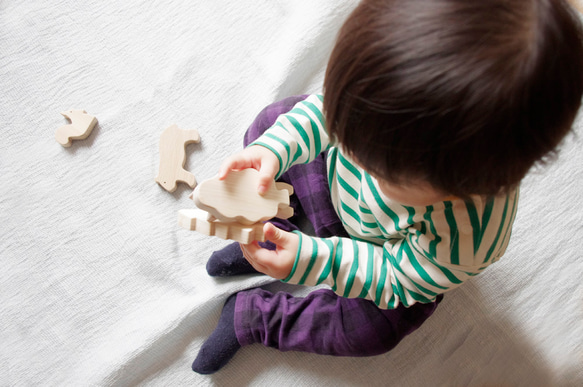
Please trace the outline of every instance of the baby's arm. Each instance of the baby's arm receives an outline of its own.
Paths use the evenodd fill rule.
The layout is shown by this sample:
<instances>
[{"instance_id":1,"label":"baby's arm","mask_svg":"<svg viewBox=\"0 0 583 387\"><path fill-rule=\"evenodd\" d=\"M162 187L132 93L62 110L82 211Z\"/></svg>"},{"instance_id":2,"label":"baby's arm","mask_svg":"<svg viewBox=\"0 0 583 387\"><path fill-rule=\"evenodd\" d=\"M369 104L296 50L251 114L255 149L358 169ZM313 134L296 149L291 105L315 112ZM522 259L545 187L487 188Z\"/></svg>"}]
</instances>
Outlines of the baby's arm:
<instances>
[{"instance_id":1,"label":"baby's arm","mask_svg":"<svg viewBox=\"0 0 583 387\"><path fill-rule=\"evenodd\" d=\"M306 285L329 284L338 295L370 299L382 308L396 308L399 303L408 306L416 302L431 302L438 295L459 286L468 279L478 274L502 256L508 244L517 207L518 192L513 192L506 196L496 197L484 202L479 199L474 203L464 201L446 202L431 212L423 215L424 223L416 224L400 231L400 237L385 241L383 245L345 238L314 238L300 233L299 251L291 273L284 281Z\"/></svg>"},{"instance_id":2,"label":"baby's arm","mask_svg":"<svg viewBox=\"0 0 583 387\"><path fill-rule=\"evenodd\" d=\"M321 153L330 148L330 140L326 130L322 103L323 97L319 95L311 95L303 101L299 102L290 112L280 115L274 125L250 145L260 145L272 151L279 160L279 168L275 177L279 177L293 165L297 164L308 163L313 160Z\"/></svg>"},{"instance_id":3,"label":"baby's arm","mask_svg":"<svg viewBox=\"0 0 583 387\"><path fill-rule=\"evenodd\" d=\"M329 140L325 127L322 109L322 96L313 95L298 103L290 112L280 115L274 125L255 141L242 151L226 159L222 164L219 171L219 179L224 179L228 174L230 170L239 170L249 168L257 169L261 175L260 184L258 188L259 193L265 193L273 180L277 178L295 164L310 162L323 151L329 148Z\"/></svg>"},{"instance_id":4,"label":"baby's arm","mask_svg":"<svg viewBox=\"0 0 583 387\"><path fill-rule=\"evenodd\" d=\"M476 273L472 271L466 272L460 267L455 270L446 268L435 261L413 251L411 240L404 239L395 243L387 242L382 246L341 237L323 238L316 238L301 234L299 246L300 251L291 273L284 281L298 284L309 285L328 284L338 295L349 298L363 298L371 300L379 307L385 309L395 309L400 303L406 306L419 302L425 303L433 301L437 295L456 287ZM430 271L432 275L424 275Z\"/></svg>"}]
</instances>

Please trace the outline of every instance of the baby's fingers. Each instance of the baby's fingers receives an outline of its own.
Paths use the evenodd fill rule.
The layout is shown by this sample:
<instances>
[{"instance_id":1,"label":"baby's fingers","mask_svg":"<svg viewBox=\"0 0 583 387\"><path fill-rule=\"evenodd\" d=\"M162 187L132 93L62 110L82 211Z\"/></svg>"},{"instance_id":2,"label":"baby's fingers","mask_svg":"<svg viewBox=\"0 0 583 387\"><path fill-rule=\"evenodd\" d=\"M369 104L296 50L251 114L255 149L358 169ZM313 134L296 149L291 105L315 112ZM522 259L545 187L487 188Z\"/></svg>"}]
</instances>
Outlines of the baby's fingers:
<instances>
[{"instance_id":1,"label":"baby's fingers","mask_svg":"<svg viewBox=\"0 0 583 387\"><path fill-rule=\"evenodd\" d=\"M240 245L244 256L249 263L258 271L265 274L269 274L269 269L263 262L267 261L269 264L269 259L265 259L262 255L265 249L261 248L255 240L254 242L245 245L243 244ZM269 254L269 250L265 252Z\"/></svg>"},{"instance_id":2,"label":"baby's fingers","mask_svg":"<svg viewBox=\"0 0 583 387\"><path fill-rule=\"evenodd\" d=\"M223 161L219 169L218 176L220 180L224 180L226 178L230 171L235 170L241 170L253 167L253 162L247 157L242 153L240 153L229 157Z\"/></svg>"},{"instance_id":3,"label":"baby's fingers","mask_svg":"<svg viewBox=\"0 0 583 387\"><path fill-rule=\"evenodd\" d=\"M258 188L257 188L259 195L263 195L268 192L269 188L270 188L276 174L278 168L272 164L267 164L262 164L262 165L259 171L260 172Z\"/></svg>"}]
</instances>

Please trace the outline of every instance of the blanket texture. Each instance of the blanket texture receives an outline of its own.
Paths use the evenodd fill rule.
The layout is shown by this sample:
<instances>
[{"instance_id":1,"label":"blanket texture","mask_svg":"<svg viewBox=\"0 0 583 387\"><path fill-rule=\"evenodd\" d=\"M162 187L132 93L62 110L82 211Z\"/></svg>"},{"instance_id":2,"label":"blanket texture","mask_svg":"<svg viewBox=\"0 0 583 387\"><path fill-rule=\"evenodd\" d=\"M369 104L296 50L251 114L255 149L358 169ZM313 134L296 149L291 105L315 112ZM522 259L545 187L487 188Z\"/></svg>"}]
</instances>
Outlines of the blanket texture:
<instances>
[{"instance_id":1,"label":"blanket texture","mask_svg":"<svg viewBox=\"0 0 583 387\"><path fill-rule=\"evenodd\" d=\"M181 229L177 223L177 210L194 207L185 184L171 194L156 184L160 133L171 124L200 131L201 143L188 146L186 168L200 181L213 176L224 158L241 148L245 130L262 107L283 97L321 91L324 70L337 30L357 1L352 0L238 1L47 0L31 1L2 0L0 4L0 126L4 137L0 145L0 319L0 386L247 386L356 386L499 385L516 386L583 385L583 212L580 206L583 183L582 120L566 140L556 162L533 171L525 181L513 239L505 257L480 276L447 295L433 317L390 353L372 358L338 358L291 352L283 353L257 345L246 347L218 374L203 377L190 371L191 361L216 324L225 298L240 289L259 286L305 295L310 289L282 284L259 274L217 280L206 275L205 264L211 252L229 242ZM90 136L65 149L54 139L55 130L68 122L58 113L71 109L84 109L99 120Z\"/></svg>"}]
</instances>

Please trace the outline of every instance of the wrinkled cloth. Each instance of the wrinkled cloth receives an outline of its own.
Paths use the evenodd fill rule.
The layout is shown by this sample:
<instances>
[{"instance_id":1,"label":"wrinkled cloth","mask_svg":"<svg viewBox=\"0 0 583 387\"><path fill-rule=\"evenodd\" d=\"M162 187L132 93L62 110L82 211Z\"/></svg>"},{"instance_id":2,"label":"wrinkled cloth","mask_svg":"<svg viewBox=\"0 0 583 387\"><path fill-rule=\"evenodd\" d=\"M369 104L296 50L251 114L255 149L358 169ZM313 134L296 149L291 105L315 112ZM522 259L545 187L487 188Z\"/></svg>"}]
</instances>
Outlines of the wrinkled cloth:
<instances>
[{"instance_id":1,"label":"wrinkled cloth","mask_svg":"<svg viewBox=\"0 0 583 387\"><path fill-rule=\"evenodd\" d=\"M263 107L288 96L321 92L324 70L338 29L357 2L353 0L239 1L171 0L160 2L138 0L38 1L1 0L0 5L0 249L0 317L0 386L359 386L367 374L366 386L548 386L583 385L582 352L583 335L582 276L583 212L579 209L583 187L583 121L579 120L561 148L557 161L531 172L524 183L512 239L504 258L488 271L448 294L429 320L387 354L363 359L320 356L296 352L283 353L257 345L245 347L222 371L210 377L192 373L192 359L216 325L224 302L233 293L260 286L274 293L284 291L303 298L309 289L279 283L259 274L224 280L209 277L204 267L212 252L231 243L178 227L177 211L195 206L188 197L192 189L181 182L172 194L154 182L159 168L159 142L162 131L172 124L200 131L201 143L186 146L186 167L199 182L215 176L223 159L240 150L243 134ZM55 140L55 130L69 122L58 113L71 109L84 109L99 120L89 137L64 148Z\"/></svg>"}]
</instances>

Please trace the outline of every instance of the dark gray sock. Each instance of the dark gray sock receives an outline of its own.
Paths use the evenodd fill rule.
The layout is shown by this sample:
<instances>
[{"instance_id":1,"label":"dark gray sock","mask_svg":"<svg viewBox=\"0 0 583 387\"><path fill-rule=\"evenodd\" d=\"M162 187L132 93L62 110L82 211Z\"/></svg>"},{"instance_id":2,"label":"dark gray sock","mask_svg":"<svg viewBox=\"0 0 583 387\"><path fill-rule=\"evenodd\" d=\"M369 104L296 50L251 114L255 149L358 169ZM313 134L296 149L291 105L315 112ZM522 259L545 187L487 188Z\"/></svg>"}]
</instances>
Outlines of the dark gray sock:
<instances>
[{"instance_id":1,"label":"dark gray sock","mask_svg":"<svg viewBox=\"0 0 583 387\"><path fill-rule=\"evenodd\" d=\"M192 365L192 370L200 374L211 374L216 372L224 366L235 354L241 347L236 337L234 323L236 294L232 294L227 300L223 308L222 313L217 326L202 347Z\"/></svg>"},{"instance_id":2,"label":"dark gray sock","mask_svg":"<svg viewBox=\"0 0 583 387\"><path fill-rule=\"evenodd\" d=\"M246 274L258 273L244 257L240 247L238 243L233 243L220 250L213 252L207 262L206 268L209 275L215 277L223 277Z\"/></svg>"}]
</instances>

